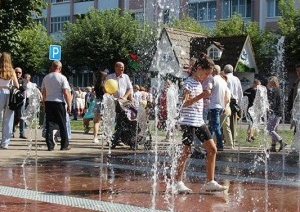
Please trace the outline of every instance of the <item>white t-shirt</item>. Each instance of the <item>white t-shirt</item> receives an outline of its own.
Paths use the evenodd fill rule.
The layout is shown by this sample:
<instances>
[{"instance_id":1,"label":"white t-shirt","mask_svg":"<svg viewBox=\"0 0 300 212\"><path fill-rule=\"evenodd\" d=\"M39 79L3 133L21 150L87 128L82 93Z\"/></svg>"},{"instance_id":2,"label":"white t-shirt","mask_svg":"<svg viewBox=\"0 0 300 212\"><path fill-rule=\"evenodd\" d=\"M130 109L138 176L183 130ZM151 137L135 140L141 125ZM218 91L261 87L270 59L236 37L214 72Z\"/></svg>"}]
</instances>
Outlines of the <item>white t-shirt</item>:
<instances>
[{"instance_id":1,"label":"white t-shirt","mask_svg":"<svg viewBox=\"0 0 300 212\"><path fill-rule=\"evenodd\" d=\"M60 73L55 72L51 72L45 76L42 82L42 89L45 88L46 90L46 97L45 101L65 102L62 89L66 89L70 90L69 82L68 81L66 77Z\"/></svg>"},{"instance_id":2,"label":"white t-shirt","mask_svg":"<svg viewBox=\"0 0 300 212\"><path fill-rule=\"evenodd\" d=\"M243 92L242 88L241 83L238 77L234 76L233 73L228 73L226 74L227 78L227 85L229 89L231 92L232 98L236 99L238 104L240 104L243 96Z\"/></svg>"},{"instance_id":3,"label":"white t-shirt","mask_svg":"<svg viewBox=\"0 0 300 212\"><path fill-rule=\"evenodd\" d=\"M115 73L111 74L109 74L106 78L106 80L111 79L115 79L118 83L118 93L117 91L114 95L115 98L122 98L125 94L128 89L132 89L133 87L129 77L127 74L122 74L121 76L117 77Z\"/></svg>"},{"instance_id":4,"label":"white t-shirt","mask_svg":"<svg viewBox=\"0 0 300 212\"><path fill-rule=\"evenodd\" d=\"M210 103L209 108L212 109L217 109L215 108L224 109L225 107L225 97L227 88L227 84L225 80L219 75L216 75L212 78L214 78L214 82L211 94Z\"/></svg>"}]
</instances>

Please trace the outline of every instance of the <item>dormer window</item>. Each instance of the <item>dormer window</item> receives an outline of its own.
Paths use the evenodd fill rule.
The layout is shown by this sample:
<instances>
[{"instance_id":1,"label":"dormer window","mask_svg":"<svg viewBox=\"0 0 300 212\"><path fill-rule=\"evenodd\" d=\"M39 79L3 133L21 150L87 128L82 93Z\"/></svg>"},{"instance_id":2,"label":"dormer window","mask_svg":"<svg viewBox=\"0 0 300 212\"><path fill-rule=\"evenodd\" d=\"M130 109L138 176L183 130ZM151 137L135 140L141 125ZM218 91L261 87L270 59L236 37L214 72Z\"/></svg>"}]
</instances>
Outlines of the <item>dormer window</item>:
<instances>
[{"instance_id":1,"label":"dormer window","mask_svg":"<svg viewBox=\"0 0 300 212\"><path fill-rule=\"evenodd\" d=\"M220 60L220 59L222 55L222 50L221 50L216 46L214 44L212 45L207 49L207 53L211 59L212 58L214 60Z\"/></svg>"}]
</instances>

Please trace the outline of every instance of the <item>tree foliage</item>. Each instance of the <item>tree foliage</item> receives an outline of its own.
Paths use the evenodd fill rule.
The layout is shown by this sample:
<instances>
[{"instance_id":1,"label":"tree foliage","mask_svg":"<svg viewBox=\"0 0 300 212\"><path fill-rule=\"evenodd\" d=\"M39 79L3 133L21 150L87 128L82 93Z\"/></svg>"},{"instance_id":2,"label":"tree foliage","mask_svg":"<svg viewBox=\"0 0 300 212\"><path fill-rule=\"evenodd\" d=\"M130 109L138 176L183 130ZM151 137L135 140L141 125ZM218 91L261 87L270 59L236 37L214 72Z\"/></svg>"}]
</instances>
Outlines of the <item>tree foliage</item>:
<instances>
[{"instance_id":1,"label":"tree foliage","mask_svg":"<svg viewBox=\"0 0 300 212\"><path fill-rule=\"evenodd\" d=\"M186 16L184 16L184 17L180 19L176 19L168 24L166 25L169 27L170 27L183 30L195 32L202 33L206 35L209 34L209 30L207 27L200 24L194 19L190 17Z\"/></svg>"},{"instance_id":2,"label":"tree foliage","mask_svg":"<svg viewBox=\"0 0 300 212\"><path fill-rule=\"evenodd\" d=\"M225 20L221 20L217 21L215 26L213 30L213 35L216 36L233 36L246 34L246 25L241 16L242 15L236 14L234 14L231 19Z\"/></svg>"},{"instance_id":3,"label":"tree foliage","mask_svg":"<svg viewBox=\"0 0 300 212\"><path fill-rule=\"evenodd\" d=\"M19 48L18 48L14 58L14 65L22 67L24 72L36 75L41 74L45 69L49 67L49 60L48 58L49 46L52 42L53 44L53 40L47 35L46 28L39 24L33 23L26 28L22 30L18 33L18 38Z\"/></svg>"},{"instance_id":4,"label":"tree foliage","mask_svg":"<svg viewBox=\"0 0 300 212\"><path fill-rule=\"evenodd\" d=\"M255 56L257 66L260 72L268 72L272 62L272 58L274 57L275 53L275 46L277 39L274 33L270 31L266 30L265 31L261 31L257 22L247 22L246 24L240 14L234 14L231 19L227 20L221 20L217 21L215 28L213 30L213 36L228 36L245 35L249 35L251 40L253 49Z\"/></svg>"},{"instance_id":5,"label":"tree foliage","mask_svg":"<svg viewBox=\"0 0 300 212\"><path fill-rule=\"evenodd\" d=\"M141 39L146 43L144 40L148 31L144 31L138 23L132 19L131 14L123 12L121 16L119 9L111 10L99 11L92 9L83 17L78 18L76 22L67 24L65 28L65 36L62 42L62 57L66 64L79 72L83 70L90 70L94 71L107 68L113 71L113 66L116 61L123 61L126 65L130 54L131 53L137 53L138 44L141 45Z\"/></svg>"},{"instance_id":6,"label":"tree foliage","mask_svg":"<svg viewBox=\"0 0 300 212\"><path fill-rule=\"evenodd\" d=\"M45 5L45 0L0 0L0 41L1 39L0 46L0 50L9 52L13 54L16 52L19 47L18 36L18 32L25 28L33 22L33 11L37 15L41 15L41 11Z\"/></svg>"},{"instance_id":7,"label":"tree foliage","mask_svg":"<svg viewBox=\"0 0 300 212\"><path fill-rule=\"evenodd\" d=\"M300 42L300 10L295 9L294 4L295 6L295 1L291 0L280 0L279 5L282 15L279 19L278 24L281 31L284 36L286 36L285 43L285 58L286 66L292 66L300 61L300 48L299 50Z\"/></svg>"}]
</instances>

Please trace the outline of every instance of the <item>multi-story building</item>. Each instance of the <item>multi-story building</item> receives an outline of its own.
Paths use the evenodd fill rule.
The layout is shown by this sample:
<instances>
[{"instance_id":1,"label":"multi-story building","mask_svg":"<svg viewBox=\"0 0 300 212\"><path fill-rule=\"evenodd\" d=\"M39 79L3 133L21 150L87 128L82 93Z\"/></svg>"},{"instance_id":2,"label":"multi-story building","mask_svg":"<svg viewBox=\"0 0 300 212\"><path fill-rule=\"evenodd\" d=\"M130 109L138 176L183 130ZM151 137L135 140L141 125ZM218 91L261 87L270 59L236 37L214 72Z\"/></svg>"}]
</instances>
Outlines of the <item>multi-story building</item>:
<instances>
[{"instance_id":1,"label":"multi-story building","mask_svg":"<svg viewBox=\"0 0 300 212\"><path fill-rule=\"evenodd\" d=\"M200 23L212 28L215 24L217 20L225 20L231 18L233 14L237 13L241 15L245 22L254 21L258 22L261 29L270 28L276 28L278 19L280 15L278 0L44 0L48 3L48 7L43 12L43 18L40 19L47 29L49 34L56 36L62 31L64 22L69 21L74 22L77 16L87 13L90 8L95 8L99 10L118 8L132 12L134 18L142 23L146 20L151 24L156 25L162 22L165 23L175 18L179 18L186 14L192 17ZM295 8L299 8L300 6L299 2L295 3Z\"/></svg>"},{"instance_id":2,"label":"multi-story building","mask_svg":"<svg viewBox=\"0 0 300 212\"><path fill-rule=\"evenodd\" d=\"M280 16L280 12L278 4L278 0L45 0L48 4L47 8L43 12L43 17L38 18L47 29L48 34L53 36L59 39L59 35L63 32L63 26L66 21L74 22L79 15L84 15L91 8L95 8L99 10L104 10L118 8L132 12L132 16L142 24L146 21L155 26L159 26L160 23L165 23L184 15L188 15L207 27L212 28L218 20L224 20L229 19L236 13L240 14L246 23L251 21L255 21L259 23L260 29L271 28L277 28L277 21ZM79 77L77 81L74 82L74 85L85 85L90 83L91 73L86 73L87 76ZM295 4L295 8L299 8L300 4L298 0Z\"/></svg>"}]
</instances>

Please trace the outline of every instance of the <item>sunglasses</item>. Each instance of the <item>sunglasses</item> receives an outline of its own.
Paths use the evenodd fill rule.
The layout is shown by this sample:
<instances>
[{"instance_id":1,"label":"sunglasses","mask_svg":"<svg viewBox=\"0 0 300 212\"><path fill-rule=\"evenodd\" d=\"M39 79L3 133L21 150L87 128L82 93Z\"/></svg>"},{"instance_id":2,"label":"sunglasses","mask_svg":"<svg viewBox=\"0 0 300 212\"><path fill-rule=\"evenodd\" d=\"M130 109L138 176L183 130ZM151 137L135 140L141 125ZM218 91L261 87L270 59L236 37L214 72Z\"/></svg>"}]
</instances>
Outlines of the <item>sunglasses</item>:
<instances>
[{"instance_id":1,"label":"sunglasses","mask_svg":"<svg viewBox=\"0 0 300 212\"><path fill-rule=\"evenodd\" d=\"M17 74L21 74L23 72L14 72Z\"/></svg>"}]
</instances>

